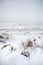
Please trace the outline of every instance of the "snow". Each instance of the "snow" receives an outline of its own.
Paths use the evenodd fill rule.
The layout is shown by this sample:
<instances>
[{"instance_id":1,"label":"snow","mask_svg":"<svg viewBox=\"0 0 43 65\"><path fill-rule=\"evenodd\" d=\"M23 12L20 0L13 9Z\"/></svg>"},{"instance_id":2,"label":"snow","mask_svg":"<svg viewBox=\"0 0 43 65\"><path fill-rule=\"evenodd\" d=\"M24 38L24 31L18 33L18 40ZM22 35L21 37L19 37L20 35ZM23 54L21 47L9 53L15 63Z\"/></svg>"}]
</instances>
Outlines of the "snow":
<instances>
[{"instance_id":1,"label":"snow","mask_svg":"<svg viewBox=\"0 0 43 65\"><path fill-rule=\"evenodd\" d=\"M32 26L29 27L29 26L24 26L24 25L16 25L16 24L14 25L14 24L10 24L10 25L8 25L7 24L5 25L3 24L2 26L0 25L0 35L2 35L4 37L3 39L1 37L0 40L2 39L2 41L4 40L5 42L2 42L0 41L0 65L43 65L43 35L41 33L43 33L43 30L41 28L39 29L39 27L36 26L37 28L35 28L33 25L34 28L32 28ZM30 41L32 42L33 46L26 47L27 46L27 42ZM28 57L25 56L24 53L27 54L26 52L28 52L29 53L29 56ZM33 40L36 39L36 41ZM23 44L25 45L23 46ZM22 52L23 54L21 54ZM7 38L8 37L8 39ZM35 45L36 44L36 46ZM7 25L7 26L6 25ZM12 27L13 26L13 27ZM41 26L40 26L41 27ZM4 33L4 34L3 33ZM34 44L35 43L35 44ZM6 46L7 45L7 46Z\"/></svg>"}]
</instances>

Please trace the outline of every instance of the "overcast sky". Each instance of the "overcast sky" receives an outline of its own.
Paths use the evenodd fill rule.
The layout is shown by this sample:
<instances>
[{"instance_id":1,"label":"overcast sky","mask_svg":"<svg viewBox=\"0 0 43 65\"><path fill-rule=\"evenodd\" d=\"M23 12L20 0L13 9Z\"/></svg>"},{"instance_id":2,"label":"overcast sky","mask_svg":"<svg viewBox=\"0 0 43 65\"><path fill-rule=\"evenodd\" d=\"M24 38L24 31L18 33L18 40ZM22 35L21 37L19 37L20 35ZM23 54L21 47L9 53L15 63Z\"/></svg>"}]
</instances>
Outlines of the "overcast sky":
<instances>
[{"instance_id":1,"label":"overcast sky","mask_svg":"<svg viewBox=\"0 0 43 65\"><path fill-rule=\"evenodd\" d=\"M25 20L30 21L43 21L43 0L0 0L0 22L5 20L9 20L7 19L15 21L16 20L21 21L22 20L27 21Z\"/></svg>"}]
</instances>

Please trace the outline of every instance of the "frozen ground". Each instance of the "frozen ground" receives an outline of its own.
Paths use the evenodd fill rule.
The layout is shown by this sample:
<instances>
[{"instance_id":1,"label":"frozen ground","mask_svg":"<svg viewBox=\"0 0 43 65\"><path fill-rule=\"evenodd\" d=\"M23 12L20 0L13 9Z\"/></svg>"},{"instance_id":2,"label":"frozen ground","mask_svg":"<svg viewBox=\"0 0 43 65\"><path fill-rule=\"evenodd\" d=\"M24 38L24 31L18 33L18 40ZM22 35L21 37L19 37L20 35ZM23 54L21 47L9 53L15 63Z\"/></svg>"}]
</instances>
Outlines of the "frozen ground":
<instances>
[{"instance_id":1,"label":"frozen ground","mask_svg":"<svg viewBox=\"0 0 43 65\"><path fill-rule=\"evenodd\" d=\"M43 25L28 25L24 24L26 25L19 24L9 23L11 24L1 23L0 24L0 65L43 65Z\"/></svg>"}]
</instances>

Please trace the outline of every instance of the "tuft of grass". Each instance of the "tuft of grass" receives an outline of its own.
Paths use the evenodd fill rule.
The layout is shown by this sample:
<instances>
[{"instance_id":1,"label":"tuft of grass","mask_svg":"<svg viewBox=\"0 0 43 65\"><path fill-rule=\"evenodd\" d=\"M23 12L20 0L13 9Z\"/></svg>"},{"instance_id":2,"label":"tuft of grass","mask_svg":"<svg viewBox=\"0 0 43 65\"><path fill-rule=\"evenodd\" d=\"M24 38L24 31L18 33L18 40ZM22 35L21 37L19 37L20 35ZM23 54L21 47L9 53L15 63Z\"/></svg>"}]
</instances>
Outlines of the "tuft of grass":
<instances>
[{"instance_id":1,"label":"tuft of grass","mask_svg":"<svg viewBox=\"0 0 43 65\"><path fill-rule=\"evenodd\" d=\"M27 47L33 47L33 45L32 41L29 40L27 43Z\"/></svg>"}]
</instances>

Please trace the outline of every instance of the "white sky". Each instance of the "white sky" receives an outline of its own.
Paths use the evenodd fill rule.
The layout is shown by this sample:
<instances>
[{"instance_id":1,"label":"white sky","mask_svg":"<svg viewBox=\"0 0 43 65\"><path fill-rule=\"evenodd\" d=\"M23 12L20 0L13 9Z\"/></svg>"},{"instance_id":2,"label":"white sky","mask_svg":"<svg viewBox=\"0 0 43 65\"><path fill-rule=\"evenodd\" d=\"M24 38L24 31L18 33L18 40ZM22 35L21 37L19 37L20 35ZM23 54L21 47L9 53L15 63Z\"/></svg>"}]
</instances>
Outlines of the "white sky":
<instances>
[{"instance_id":1,"label":"white sky","mask_svg":"<svg viewBox=\"0 0 43 65\"><path fill-rule=\"evenodd\" d=\"M9 20L7 19L15 21L15 20L22 21L20 20L27 21L39 21L37 22L42 21L43 23L43 0L0 0L0 22L5 20Z\"/></svg>"}]
</instances>

